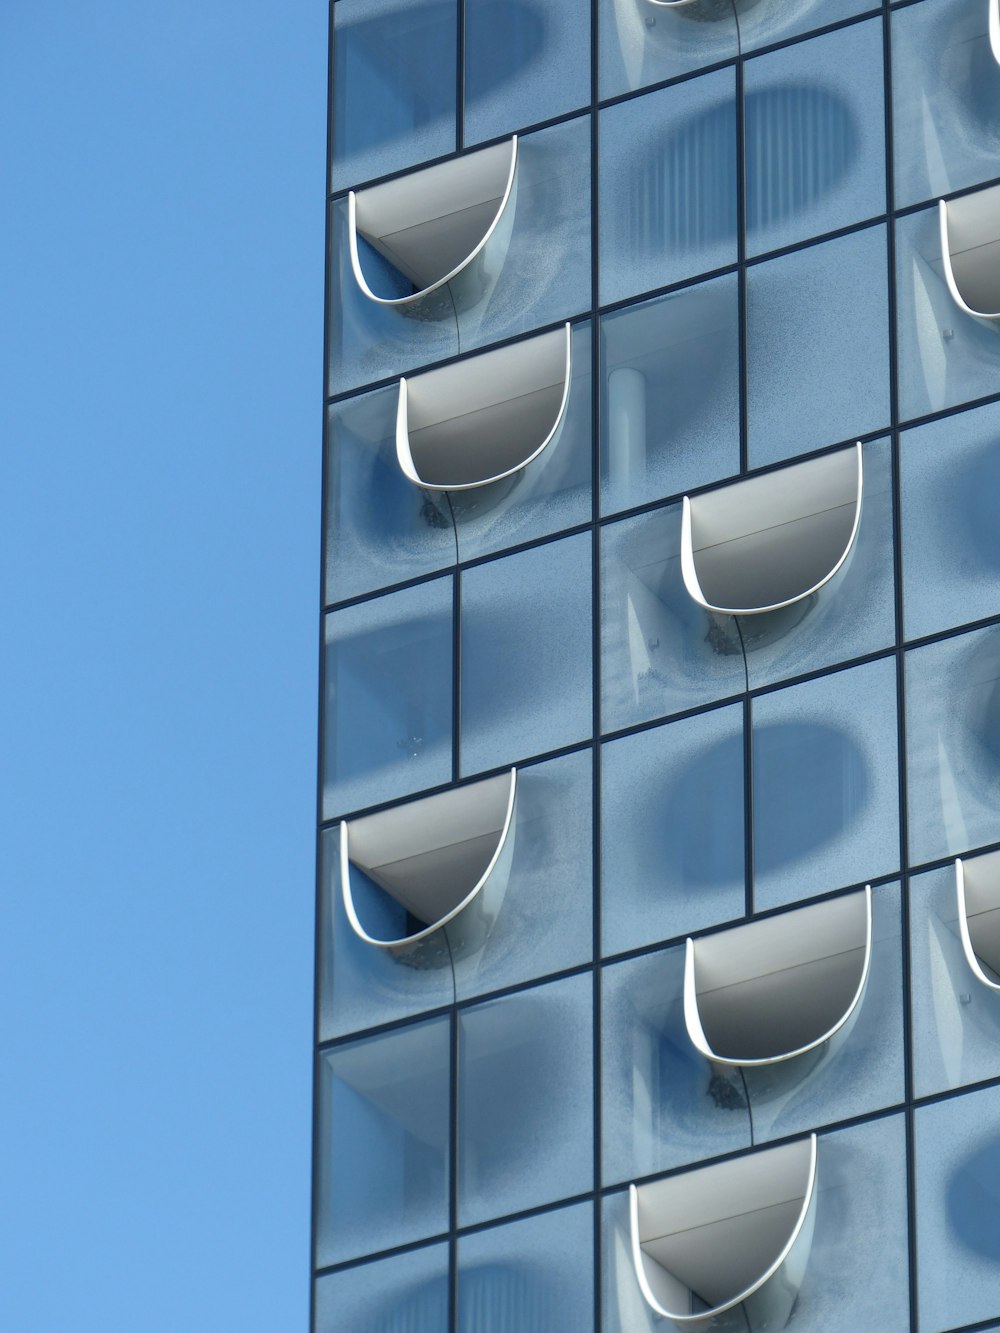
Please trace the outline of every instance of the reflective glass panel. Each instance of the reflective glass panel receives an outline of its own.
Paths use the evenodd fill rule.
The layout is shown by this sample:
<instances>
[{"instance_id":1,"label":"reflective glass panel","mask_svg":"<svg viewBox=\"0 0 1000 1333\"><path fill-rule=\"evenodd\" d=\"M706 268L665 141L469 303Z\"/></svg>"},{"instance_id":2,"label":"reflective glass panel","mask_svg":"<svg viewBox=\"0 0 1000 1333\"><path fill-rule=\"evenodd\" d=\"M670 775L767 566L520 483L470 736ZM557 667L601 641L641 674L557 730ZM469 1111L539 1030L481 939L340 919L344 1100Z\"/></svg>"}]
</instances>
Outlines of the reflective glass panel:
<instances>
[{"instance_id":1,"label":"reflective glass panel","mask_svg":"<svg viewBox=\"0 0 1000 1333\"><path fill-rule=\"evenodd\" d=\"M732 264L736 259L736 124L733 70L727 69L610 107L600 113L600 301L609 303Z\"/></svg>"},{"instance_id":2,"label":"reflective glass panel","mask_svg":"<svg viewBox=\"0 0 1000 1333\"><path fill-rule=\"evenodd\" d=\"M741 50L748 52L777 41L809 32L824 26L880 7L876 0L792 0L776 5L765 0L736 0L739 9Z\"/></svg>"},{"instance_id":3,"label":"reflective glass panel","mask_svg":"<svg viewBox=\"0 0 1000 1333\"><path fill-rule=\"evenodd\" d=\"M328 818L447 782L451 776L452 649L452 579L442 578L326 615L326 654L324 763L324 810Z\"/></svg>"},{"instance_id":4,"label":"reflective glass panel","mask_svg":"<svg viewBox=\"0 0 1000 1333\"><path fill-rule=\"evenodd\" d=\"M591 537L587 532L473 568L462 574L462 639L461 690L463 774L482 771L588 738L592 731L591 656Z\"/></svg>"},{"instance_id":5,"label":"reflective glass panel","mask_svg":"<svg viewBox=\"0 0 1000 1333\"><path fill-rule=\"evenodd\" d=\"M440 1243L372 1263L362 1265L320 1278L316 1284L316 1333L430 1333L439 1333L447 1327L449 1298L448 1246Z\"/></svg>"},{"instance_id":6,"label":"reflective glass panel","mask_svg":"<svg viewBox=\"0 0 1000 1333\"><path fill-rule=\"evenodd\" d=\"M588 1202L478 1232L458 1240L458 1333L555 1333L585 1332L593 1328L593 1299L594 1207Z\"/></svg>"},{"instance_id":7,"label":"reflective glass panel","mask_svg":"<svg viewBox=\"0 0 1000 1333\"><path fill-rule=\"evenodd\" d=\"M745 906L743 706L735 705L605 743L601 758L602 950L606 956L742 916Z\"/></svg>"},{"instance_id":8,"label":"reflective glass panel","mask_svg":"<svg viewBox=\"0 0 1000 1333\"><path fill-rule=\"evenodd\" d=\"M960 853L1000 840L1000 632L987 629L906 652L906 726L910 859L913 865Z\"/></svg>"},{"instance_id":9,"label":"reflective glass panel","mask_svg":"<svg viewBox=\"0 0 1000 1333\"><path fill-rule=\"evenodd\" d=\"M1000 405L992 404L903 432L900 437L902 490L904 607L906 635L912 639L995 614L1000 607L997 588L1000 575L1000 525L997 521L997 498L1000 493Z\"/></svg>"},{"instance_id":10,"label":"reflective glass panel","mask_svg":"<svg viewBox=\"0 0 1000 1333\"><path fill-rule=\"evenodd\" d=\"M900 207L950 193L996 177L1000 172L1000 68L991 52L988 33L988 3L970 3L966 0L936 0L901 9L892 15L893 113L896 207Z\"/></svg>"},{"instance_id":11,"label":"reflective glass panel","mask_svg":"<svg viewBox=\"0 0 1000 1333\"><path fill-rule=\"evenodd\" d=\"M460 1016L459 1095L459 1220L463 1226L590 1190L593 1184L593 978L590 972L465 1009Z\"/></svg>"},{"instance_id":12,"label":"reflective glass panel","mask_svg":"<svg viewBox=\"0 0 1000 1333\"><path fill-rule=\"evenodd\" d=\"M745 76L747 231L749 254L759 254L886 212L885 180L882 23L877 20L845 28L747 62Z\"/></svg>"},{"instance_id":13,"label":"reflective glass panel","mask_svg":"<svg viewBox=\"0 0 1000 1333\"><path fill-rule=\"evenodd\" d=\"M324 1266L448 1230L448 1181L450 1020L444 1016L340 1047L320 1055L319 1204L317 1231L317 1262Z\"/></svg>"},{"instance_id":14,"label":"reflective glass panel","mask_svg":"<svg viewBox=\"0 0 1000 1333\"><path fill-rule=\"evenodd\" d=\"M600 0L600 95L607 98L735 57L738 51L736 19L729 0L710 1L709 6L666 8L644 0ZM699 10L711 7L711 17L707 20Z\"/></svg>"},{"instance_id":15,"label":"reflective glass panel","mask_svg":"<svg viewBox=\"0 0 1000 1333\"><path fill-rule=\"evenodd\" d=\"M340 0L331 12L335 28L331 111L332 115L333 188L337 190L455 151L457 13L455 5L443 0Z\"/></svg>"},{"instance_id":16,"label":"reflective glass panel","mask_svg":"<svg viewBox=\"0 0 1000 1333\"><path fill-rule=\"evenodd\" d=\"M994 1316L1000 1306L1000 1132L1000 1088L990 1088L917 1109L915 1119L918 1303L921 1333L935 1333Z\"/></svg>"},{"instance_id":17,"label":"reflective glass panel","mask_svg":"<svg viewBox=\"0 0 1000 1333\"><path fill-rule=\"evenodd\" d=\"M890 421L888 347L888 321L885 229L880 225L750 267L747 274L749 456L753 468L887 427Z\"/></svg>"},{"instance_id":18,"label":"reflective glass panel","mask_svg":"<svg viewBox=\"0 0 1000 1333\"><path fill-rule=\"evenodd\" d=\"M898 757L895 660L888 658L764 695L753 701L754 843L755 865L754 902L756 910L774 907L890 873L898 867Z\"/></svg>"},{"instance_id":19,"label":"reflective glass panel","mask_svg":"<svg viewBox=\"0 0 1000 1333\"><path fill-rule=\"evenodd\" d=\"M556 0L465 0L465 139L470 145L590 104L590 12Z\"/></svg>"},{"instance_id":20,"label":"reflective glass panel","mask_svg":"<svg viewBox=\"0 0 1000 1333\"><path fill-rule=\"evenodd\" d=\"M601 463L602 511L607 513L675 495L739 471L739 341L737 277L726 276L606 316L601 320L604 386Z\"/></svg>"}]
</instances>

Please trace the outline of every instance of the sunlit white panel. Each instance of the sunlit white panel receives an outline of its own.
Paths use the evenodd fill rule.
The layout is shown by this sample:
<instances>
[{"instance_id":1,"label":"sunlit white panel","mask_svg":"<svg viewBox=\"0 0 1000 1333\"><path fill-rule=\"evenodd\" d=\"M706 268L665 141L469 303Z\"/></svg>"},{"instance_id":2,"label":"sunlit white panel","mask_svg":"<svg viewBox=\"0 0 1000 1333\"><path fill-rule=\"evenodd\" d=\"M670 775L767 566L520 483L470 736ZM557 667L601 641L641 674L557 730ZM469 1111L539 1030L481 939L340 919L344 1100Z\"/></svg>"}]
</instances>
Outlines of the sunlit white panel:
<instances>
[{"instance_id":1,"label":"sunlit white panel","mask_svg":"<svg viewBox=\"0 0 1000 1333\"><path fill-rule=\"evenodd\" d=\"M958 198L939 202L941 248L946 280L953 299L963 312L980 319L1000 320L1000 186L993 186Z\"/></svg>"}]
</instances>

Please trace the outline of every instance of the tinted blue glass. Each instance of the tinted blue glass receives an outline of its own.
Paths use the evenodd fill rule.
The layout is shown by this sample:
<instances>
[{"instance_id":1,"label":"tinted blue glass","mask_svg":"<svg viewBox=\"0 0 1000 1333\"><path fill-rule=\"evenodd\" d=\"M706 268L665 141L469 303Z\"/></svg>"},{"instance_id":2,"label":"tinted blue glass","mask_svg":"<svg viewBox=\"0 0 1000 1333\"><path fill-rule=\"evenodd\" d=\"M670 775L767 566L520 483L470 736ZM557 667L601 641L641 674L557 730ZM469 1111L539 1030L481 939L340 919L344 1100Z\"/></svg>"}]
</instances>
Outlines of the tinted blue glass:
<instances>
[{"instance_id":1,"label":"tinted blue glass","mask_svg":"<svg viewBox=\"0 0 1000 1333\"><path fill-rule=\"evenodd\" d=\"M710 1L709 6L681 7L677 9L659 8L649 3L637 4L630 0L600 0L600 95L606 98L734 57L738 50L737 30L734 12L727 0ZM707 20L699 10L711 8L711 17Z\"/></svg>"},{"instance_id":2,"label":"tinted blue glass","mask_svg":"<svg viewBox=\"0 0 1000 1333\"><path fill-rule=\"evenodd\" d=\"M332 12L335 29L332 98L333 189L378 177L454 150L457 35L457 10L449 0L339 0Z\"/></svg>"},{"instance_id":3,"label":"tinted blue glass","mask_svg":"<svg viewBox=\"0 0 1000 1333\"><path fill-rule=\"evenodd\" d=\"M890 873L898 867L898 757L895 662L889 658L800 684L753 700L755 909L762 910Z\"/></svg>"},{"instance_id":4,"label":"tinted blue glass","mask_svg":"<svg viewBox=\"0 0 1000 1333\"><path fill-rule=\"evenodd\" d=\"M884 439L866 444L863 449L863 498L861 518L853 549L838 574L826 586L789 611L790 624L776 636L767 623L770 617L742 617L741 628L750 684L753 688L892 646L895 640L892 473L890 442Z\"/></svg>"},{"instance_id":5,"label":"tinted blue glass","mask_svg":"<svg viewBox=\"0 0 1000 1333\"><path fill-rule=\"evenodd\" d=\"M750 267L747 274L749 452L753 468L877 430L889 425L888 322L885 228L878 226Z\"/></svg>"},{"instance_id":6,"label":"tinted blue glass","mask_svg":"<svg viewBox=\"0 0 1000 1333\"><path fill-rule=\"evenodd\" d=\"M749 254L758 254L886 212L885 180L882 24L877 20L846 28L747 62L745 76L747 230Z\"/></svg>"},{"instance_id":7,"label":"tinted blue glass","mask_svg":"<svg viewBox=\"0 0 1000 1333\"><path fill-rule=\"evenodd\" d=\"M602 748L601 774L602 878L602 951L606 956L742 916L745 906L743 707L735 705L607 743Z\"/></svg>"},{"instance_id":8,"label":"tinted blue glass","mask_svg":"<svg viewBox=\"0 0 1000 1333\"><path fill-rule=\"evenodd\" d=\"M736 124L733 70L727 69L608 108L600 114L600 300L606 304L736 262Z\"/></svg>"},{"instance_id":9,"label":"tinted blue glass","mask_svg":"<svg viewBox=\"0 0 1000 1333\"><path fill-rule=\"evenodd\" d=\"M916 876L910 880L910 936L914 1090L919 1097L1000 1075L1000 995L988 989L972 972L963 950L959 930L955 871L952 865Z\"/></svg>"},{"instance_id":10,"label":"tinted blue glass","mask_svg":"<svg viewBox=\"0 0 1000 1333\"><path fill-rule=\"evenodd\" d=\"M460 555L463 561L589 521L592 513L592 472L591 331L588 323L573 325L571 349L571 385L565 415L557 436L541 455L513 477L479 490L450 492L451 507L442 497L446 512L454 515Z\"/></svg>"},{"instance_id":11,"label":"tinted blue glass","mask_svg":"<svg viewBox=\"0 0 1000 1333\"><path fill-rule=\"evenodd\" d=\"M996 393L1000 370L1000 341L996 328L963 312L952 299L943 274L937 206L896 220L898 366L901 419L905 420Z\"/></svg>"},{"instance_id":12,"label":"tinted blue glass","mask_svg":"<svg viewBox=\"0 0 1000 1333\"><path fill-rule=\"evenodd\" d=\"M1000 1089L991 1088L918 1109L915 1116L916 1191L918 1264L918 1302L921 1333L936 1333L993 1316L1000 1307L1000 1228L997 1223L1000 1194Z\"/></svg>"},{"instance_id":13,"label":"tinted blue glass","mask_svg":"<svg viewBox=\"0 0 1000 1333\"><path fill-rule=\"evenodd\" d=\"M678 494L739 471L739 340L737 279L733 274L606 316L601 320L604 382L601 475L601 511L607 513Z\"/></svg>"},{"instance_id":14,"label":"tinted blue glass","mask_svg":"<svg viewBox=\"0 0 1000 1333\"><path fill-rule=\"evenodd\" d=\"M681 505L673 506L604 527L601 531L601 728L605 732L741 693L745 686L744 657L728 638L719 634L707 614L691 599L684 586L680 564Z\"/></svg>"},{"instance_id":15,"label":"tinted blue glass","mask_svg":"<svg viewBox=\"0 0 1000 1333\"><path fill-rule=\"evenodd\" d=\"M445 1016L344 1046L321 1055L317 1251L319 1267L445 1231L448 1225L448 1171L450 1022Z\"/></svg>"},{"instance_id":16,"label":"tinted blue glass","mask_svg":"<svg viewBox=\"0 0 1000 1333\"><path fill-rule=\"evenodd\" d=\"M328 434L325 599L329 603L354 597L454 563L456 541L445 496L415 487L403 476L396 459L395 418L399 390L394 386L333 406L329 411Z\"/></svg>"},{"instance_id":17,"label":"tinted blue glass","mask_svg":"<svg viewBox=\"0 0 1000 1333\"><path fill-rule=\"evenodd\" d=\"M1000 840L1000 634L992 628L908 651L906 655L906 727L910 860L915 865Z\"/></svg>"},{"instance_id":18,"label":"tinted blue glass","mask_svg":"<svg viewBox=\"0 0 1000 1333\"><path fill-rule=\"evenodd\" d=\"M485 1230L459 1240L458 1329L462 1333L554 1333L590 1330L593 1326L593 1275L592 1271L594 1208L589 1202Z\"/></svg>"},{"instance_id":19,"label":"tinted blue glass","mask_svg":"<svg viewBox=\"0 0 1000 1333\"><path fill-rule=\"evenodd\" d=\"M737 0L740 13L740 34L741 48L745 53L780 40L805 33L867 11L879 10L878 0L790 0L777 6L764 0Z\"/></svg>"},{"instance_id":20,"label":"tinted blue glass","mask_svg":"<svg viewBox=\"0 0 1000 1333\"><path fill-rule=\"evenodd\" d=\"M482 771L588 738L592 728L591 674L591 536L583 533L468 570L462 575L462 773Z\"/></svg>"},{"instance_id":21,"label":"tinted blue glass","mask_svg":"<svg viewBox=\"0 0 1000 1333\"><path fill-rule=\"evenodd\" d=\"M588 1190L593 1187L593 980L590 972L463 1010L460 1019L459 1087L459 1219L463 1225L511 1213Z\"/></svg>"},{"instance_id":22,"label":"tinted blue glass","mask_svg":"<svg viewBox=\"0 0 1000 1333\"><path fill-rule=\"evenodd\" d=\"M902 487L904 611L907 638L914 638L995 614L1000 607L997 582L1000 577L1000 526L997 522L996 496L1000 493L1000 406L993 404L906 431L900 437Z\"/></svg>"},{"instance_id":23,"label":"tinted blue glass","mask_svg":"<svg viewBox=\"0 0 1000 1333\"><path fill-rule=\"evenodd\" d=\"M326 653L324 762L324 810L328 818L447 782L451 775L452 627L452 581L450 576L328 614L325 623Z\"/></svg>"},{"instance_id":24,"label":"tinted blue glass","mask_svg":"<svg viewBox=\"0 0 1000 1333\"><path fill-rule=\"evenodd\" d=\"M465 0L465 140L471 144L586 106L590 101L590 12L557 0Z\"/></svg>"},{"instance_id":25,"label":"tinted blue glass","mask_svg":"<svg viewBox=\"0 0 1000 1333\"><path fill-rule=\"evenodd\" d=\"M901 207L961 189L997 177L1000 158L1000 68L991 53L988 34L988 5L959 0L936 0L899 10L892 18L893 112L896 206Z\"/></svg>"},{"instance_id":26,"label":"tinted blue glass","mask_svg":"<svg viewBox=\"0 0 1000 1333\"><path fill-rule=\"evenodd\" d=\"M449 1297L448 1246L440 1243L365 1265L320 1278L316 1284L316 1333L430 1333L439 1333L447 1326Z\"/></svg>"}]
</instances>

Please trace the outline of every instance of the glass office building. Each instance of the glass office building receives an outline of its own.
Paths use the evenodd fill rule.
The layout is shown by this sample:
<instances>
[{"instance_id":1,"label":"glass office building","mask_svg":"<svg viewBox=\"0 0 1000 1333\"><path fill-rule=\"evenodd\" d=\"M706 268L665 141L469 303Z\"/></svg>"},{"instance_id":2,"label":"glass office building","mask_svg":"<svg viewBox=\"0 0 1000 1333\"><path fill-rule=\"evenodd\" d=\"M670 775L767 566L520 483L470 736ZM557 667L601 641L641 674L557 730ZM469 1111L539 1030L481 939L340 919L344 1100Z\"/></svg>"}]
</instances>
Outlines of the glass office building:
<instances>
[{"instance_id":1,"label":"glass office building","mask_svg":"<svg viewBox=\"0 0 1000 1333\"><path fill-rule=\"evenodd\" d=\"M335 0L332 5L314 1248L316 1333L642 1333L660 1328L847 1333L1000 1329L1000 2L984 0Z\"/></svg>"}]
</instances>

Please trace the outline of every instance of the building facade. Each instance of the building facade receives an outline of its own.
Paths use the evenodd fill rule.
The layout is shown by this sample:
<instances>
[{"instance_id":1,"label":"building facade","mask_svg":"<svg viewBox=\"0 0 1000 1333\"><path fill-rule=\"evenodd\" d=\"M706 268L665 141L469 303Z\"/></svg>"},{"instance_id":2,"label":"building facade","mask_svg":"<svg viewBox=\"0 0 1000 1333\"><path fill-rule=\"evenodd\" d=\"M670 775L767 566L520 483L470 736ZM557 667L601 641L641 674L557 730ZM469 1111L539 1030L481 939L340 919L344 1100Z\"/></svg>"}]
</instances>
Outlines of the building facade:
<instances>
[{"instance_id":1,"label":"building facade","mask_svg":"<svg viewBox=\"0 0 1000 1333\"><path fill-rule=\"evenodd\" d=\"M319 1333L638 1333L663 1328L854 1333L1000 1328L1000 0L334 0L332 10L315 1128L314 1329Z\"/></svg>"}]
</instances>

